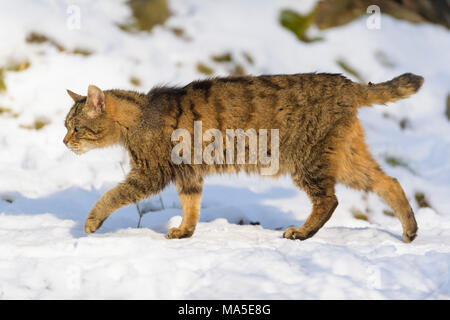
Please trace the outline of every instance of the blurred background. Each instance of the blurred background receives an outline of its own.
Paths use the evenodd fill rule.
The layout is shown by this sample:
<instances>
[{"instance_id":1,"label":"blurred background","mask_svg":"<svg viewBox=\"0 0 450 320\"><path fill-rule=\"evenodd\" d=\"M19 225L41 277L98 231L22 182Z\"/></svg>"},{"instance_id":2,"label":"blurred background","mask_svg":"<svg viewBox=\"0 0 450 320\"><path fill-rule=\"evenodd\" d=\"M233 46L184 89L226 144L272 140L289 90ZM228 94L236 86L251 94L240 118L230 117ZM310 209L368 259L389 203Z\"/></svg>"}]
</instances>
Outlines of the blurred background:
<instances>
[{"instance_id":1,"label":"blurred background","mask_svg":"<svg viewBox=\"0 0 450 320\"><path fill-rule=\"evenodd\" d=\"M417 215L421 234L416 241L446 245L443 250L449 253L450 233L450 9L448 0L344 0L340 1L292 0L134 0L96 1L19 0L0 2L0 228L4 228L0 244L8 246L23 236L23 227L30 232L26 239L33 242L43 238L76 241L84 236L82 226L90 208L103 192L122 179L128 167L127 154L119 147L92 151L80 157L75 156L61 143L65 134L64 119L72 104L66 88L84 96L90 83L105 89L117 88L146 92L156 85L184 85L196 79L218 76L319 72L341 73L353 80L364 83L385 81L408 71L425 77L423 89L409 99L385 106L359 109L359 117L365 129L370 150L386 172L400 181ZM238 239L248 239L233 228L254 228L280 237L282 228L302 223L309 213L310 204L306 196L295 188L288 177L276 181L244 176L234 177L221 176L208 178L204 194L199 237L212 241L207 230L233 230ZM350 242L400 242L401 228L391 211L376 196L338 186L337 191L340 204L327 228L316 236L326 242L342 236ZM140 204L146 214L141 225L150 230L149 238L162 239L166 231L182 219L175 188L170 187L159 196ZM121 230L135 227L138 219L135 207L129 206L111 217L99 231L101 235L114 235ZM12 281L6 292L24 295ZM432 274L432 285L440 284L439 271ZM402 288L412 289L413 282L399 281ZM439 258L448 270L449 254ZM370 232L352 236L352 228ZM384 297L399 297L389 291L383 291ZM162 292L159 297L184 297ZM17 266L11 259L6 265L11 269ZM50 245L44 244L45 250L57 250ZM230 297L225 288L220 297ZM389 285L380 280L375 287ZM444 290L449 295L448 277ZM378 229L389 229L386 234ZM261 297L286 297L280 295Z\"/></svg>"}]
</instances>

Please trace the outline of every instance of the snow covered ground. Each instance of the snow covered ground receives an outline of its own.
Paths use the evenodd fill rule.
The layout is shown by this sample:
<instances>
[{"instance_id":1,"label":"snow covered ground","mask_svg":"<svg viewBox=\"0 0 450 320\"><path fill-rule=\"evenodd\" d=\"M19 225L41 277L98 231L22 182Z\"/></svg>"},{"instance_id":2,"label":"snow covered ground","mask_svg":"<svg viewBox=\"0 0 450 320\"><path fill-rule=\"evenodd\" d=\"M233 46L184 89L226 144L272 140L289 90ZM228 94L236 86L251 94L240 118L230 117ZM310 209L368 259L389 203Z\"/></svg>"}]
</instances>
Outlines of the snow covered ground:
<instances>
[{"instance_id":1,"label":"snow covered ground","mask_svg":"<svg viewBox=\"0 0 450 320\"><path fill-rule=\"evenodd\" d=\"M300 42L277 22L279 9L290 8L306 14L316 1L220 0L170 0L172 15L165 25L154 28L153 32L133 34L122 31L116 26L131 15L123 1L1 1L0 3L0 67L27 60L31 66L22 72L4 71L6 91L0 93L0 107L11 109L0 114L0 299L94 298L209 299L450 299L450 125L443 112L450 81L450 35L447 29L429 24L415 25L382 15L381 30L369 30L363 17L346 26L316 33L324 37L325 41L309 44ZM92 151L80 157L74 155L61 143L65 132L63 120L71 105L66 88L84 95L91 83L104 89L119 88L146 91L158 83L183 84L204 76L196 71L197 62L213 67L217 75L226 75L229 66L211 61L211 55L230 52L248 73L343 72L335 61L343 58L368 81L381 82L408 71L425 76L424 86L418 94L392 105L361 109L359 115L365 129L371 150L386 172L400 181L415 211L419 227L418 238L411 244L403 244L399 220L382 213L387 208L374 194L364 199L364 194L338 186L337 195L340 203L331 220L312 238L304 242L282 239L282 232L286 227L301 225L312 208L304 193L296 189L288 177L275 181L258 177L210 177L204 189L201 219L195 234L191 239L167 240L166 232L181 221L181 211L175 189L169 186L162 194L164 209L149 212L143 217L142 228L136 229L138 215L134 206L123 208L111 216L97 233L87 236L83 231L83 223L90 209L101 194L124 177L119 163L126 161L123 150L116 148ZM24 41L30 32L38 32L63 45L67 51L61 52L49 43L33 44ZM80 7L81 29L70 30L67 26L70 4ZM424 192L432 208L419 208L415 198L416 192ZM355 219L352 214L355 209L364 212L369 208L368 221ZM375 57L381 50L394 66L386 67ZM41 130L23 129L37 121L49 122ZM160 209L160 200L155 196L142 205ZM94 52L87 56L69 53L76 47ZM407 167L388 165L388 157L407 163ZM184 28L185 37L177 37L170 27ZM402 131L398 120L408 118L408 127ZM140 79L140 86L130 83L131 76ZM253 58L253 64L246 60L243 51Z\"/></svg>"}]
</instances>

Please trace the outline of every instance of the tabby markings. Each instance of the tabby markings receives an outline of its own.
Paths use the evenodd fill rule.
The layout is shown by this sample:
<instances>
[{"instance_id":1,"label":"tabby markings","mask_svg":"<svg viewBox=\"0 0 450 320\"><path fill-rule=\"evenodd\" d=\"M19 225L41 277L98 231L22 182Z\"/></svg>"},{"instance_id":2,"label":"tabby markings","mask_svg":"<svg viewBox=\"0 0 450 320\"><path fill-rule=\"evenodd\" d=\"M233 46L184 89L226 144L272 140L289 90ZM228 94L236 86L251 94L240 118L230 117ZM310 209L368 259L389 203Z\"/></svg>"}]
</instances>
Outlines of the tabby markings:
<instances>
[{"instance_id":1,"label":"tabby markings","mask_svg":"<svg viewBox=\"0 0 450 320\"><path fill-rule=\"evenodd\" d=\"M241 165L246 164L246 149L249 149L248 158L248 164L254 165L258 164L258 160L261 165L260 172L263 175L276 175L279 169L279 129L270 129L270 148L268 148L268 129L259 129L258 132L252 128L245 131L242 129L226 129L225 134L225 153L224 150L224 138L221 130L215 129L202 130L202 121L194 121L194 131L193 144L190 132L186 129L181 128L174 130L171 136L171 142L178 142L173 148L171 154L172 162L177 165L183 164L192 164L192 146L193 148L193 164L206 164L210 165L227 164L236 164ZM203 148L203 142L212 142L207 145ZM246 138L248 138L248 148L246 145ZM237 148L235 153L235 141L236 140Z\"/></svg>"}]
</instances>

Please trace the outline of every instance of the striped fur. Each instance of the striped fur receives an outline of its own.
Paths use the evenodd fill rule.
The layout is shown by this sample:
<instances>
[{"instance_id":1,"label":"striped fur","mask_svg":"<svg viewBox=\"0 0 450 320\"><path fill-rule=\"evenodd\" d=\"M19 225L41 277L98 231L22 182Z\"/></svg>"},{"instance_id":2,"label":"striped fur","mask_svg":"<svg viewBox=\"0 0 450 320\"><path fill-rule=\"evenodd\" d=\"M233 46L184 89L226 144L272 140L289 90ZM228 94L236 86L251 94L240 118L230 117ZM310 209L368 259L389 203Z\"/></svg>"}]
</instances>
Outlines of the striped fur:
<instances>
[{"instance_id":1,"label":"striped fur","mask_svg":"<svg viewBox=\"0 0 450 320\"><path fill-rule=\"evenodd\" d=\"M123 145L128 151L132 168L125 181L106 193L94 206L85 224L85 231L89 233L96 231L110 214L121 207L160 192L170 183L175 183L180 196L183 212L183 222L180 227L169 231L168 238L178 238L192 236L198 218L204 176L212 174L244 172L259 173L262 168L261 164L173 164L170 155L175 143L170 141L174 129L185 129L194 136L193 121L202 121L203 131L213 128L220 130L225 137L225 129L278 129L280 140L280 169L276 175L289 174L297 186L306 191L313 204L312 213L303 226L286 230L284 237L292 239L307 239L316 233L331 216L338 203L334 191L335 183L340 182L357 189L375 192L393 208L403 225L405 241L412 241L416 235L417 227L414 216L402 189L396 180L385 175L367 150L362 129L356 117L358 107L375 103L383 103L406 97L419 89L423 78L408 74L378 85L363 85L355 83L338 74L310 74L250 76L215 78L193 82L183 87L156 87L147 94L121 90L104 90L105 104L103 111L92 114L93 98L70 94L76 102L66 117L67 134L64 141L75 152L82 153L90 149L117 144ZM202 142L204 147L210 142Z\"/></svg>"}]
</instances>

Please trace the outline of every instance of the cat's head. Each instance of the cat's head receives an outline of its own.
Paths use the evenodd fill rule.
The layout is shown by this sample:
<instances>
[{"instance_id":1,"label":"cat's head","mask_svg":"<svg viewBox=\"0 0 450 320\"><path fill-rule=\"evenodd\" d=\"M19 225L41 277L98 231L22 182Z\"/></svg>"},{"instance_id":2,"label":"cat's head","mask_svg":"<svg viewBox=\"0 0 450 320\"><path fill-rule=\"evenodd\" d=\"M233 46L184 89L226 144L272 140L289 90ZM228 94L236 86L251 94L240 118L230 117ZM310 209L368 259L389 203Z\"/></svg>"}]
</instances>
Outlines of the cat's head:
<instances>
[{"instance_id":1,"label":"cat's head","mask_svg":"<svg viewBox=\"0 0 450 320\"><path fill-rule=\"evenodd\" d=\"M65 119L65 125L67 132L63 140L64 144L76 154L82 154L92 149L106 147L118 143L120 139L120 131L110 112L111 108L108 104L112 103L101 89L91 84L88 88L88 92L87 96L79 95L69 90L67 90L70 97L74 100L74 104Z\"/></svg>"}]
</instances>

